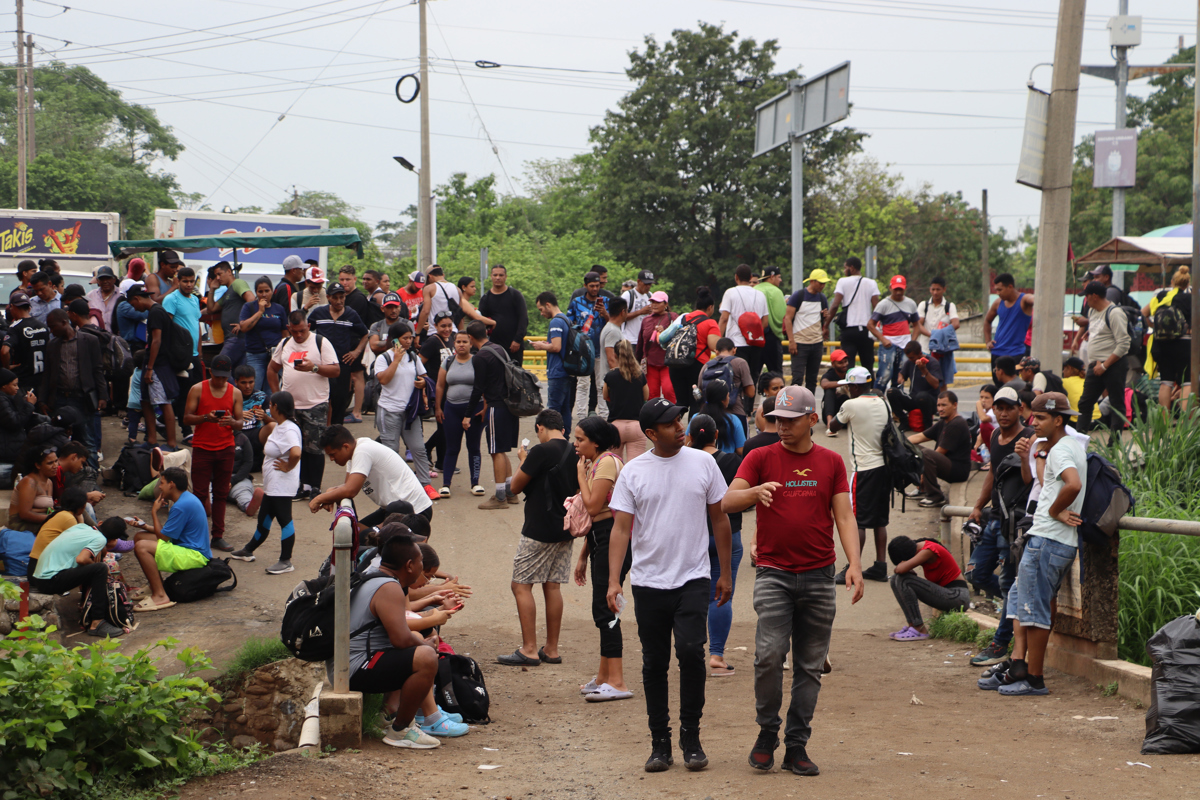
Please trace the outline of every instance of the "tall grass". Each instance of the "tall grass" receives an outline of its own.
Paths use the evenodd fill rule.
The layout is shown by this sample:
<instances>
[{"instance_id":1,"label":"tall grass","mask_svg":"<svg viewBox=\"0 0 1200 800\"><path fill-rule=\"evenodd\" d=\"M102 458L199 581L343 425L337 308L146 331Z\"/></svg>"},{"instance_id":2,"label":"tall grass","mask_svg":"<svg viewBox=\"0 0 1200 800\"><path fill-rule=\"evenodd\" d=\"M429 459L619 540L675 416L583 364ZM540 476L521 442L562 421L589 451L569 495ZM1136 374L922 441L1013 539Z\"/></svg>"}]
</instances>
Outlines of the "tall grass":
<instances>
[{"instance_id":1,"label":"tall grass","mask_svg":"<svg viewBox=\"0 0 1200 800\"><path fill-rule=\"evenodd\" d=\"M1179 616L1194 613L1200 604L1200 538L1169 534L1141 532L1122 532L1120 541L1119 614L1119 658L1149 665L1144 644L1163 624ZM1134 511L1137 516L1200 521L1200 418L1180 419L1172 426L1152 404L1146 420L1133 423L1128 441L1100 447L1095 441L1092 446L1107 457L1118 468L1137 501Z\"/></svg>"},{"instance_id":2,"label":"tall grass","mask_svg":"<svg viewBox=\"0 0 1200 800\"><path fill-rule=\"evenodd\" d=\"M227 666L224 675L226 679L233 680L257 669L262 666L293 657L278 636L267 636L265 637L252 637L244 641Z\"/></svg>"}]
</instances>

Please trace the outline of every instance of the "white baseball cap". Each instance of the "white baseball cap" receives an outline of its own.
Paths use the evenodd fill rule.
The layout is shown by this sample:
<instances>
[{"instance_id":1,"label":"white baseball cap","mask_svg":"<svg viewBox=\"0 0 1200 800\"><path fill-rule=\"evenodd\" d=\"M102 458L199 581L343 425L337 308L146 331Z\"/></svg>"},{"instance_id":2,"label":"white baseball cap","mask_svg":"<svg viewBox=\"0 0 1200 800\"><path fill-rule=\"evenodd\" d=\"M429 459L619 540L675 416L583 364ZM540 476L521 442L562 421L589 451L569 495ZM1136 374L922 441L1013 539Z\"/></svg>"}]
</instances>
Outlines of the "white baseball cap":
<instances>
[{"instance_id":1,"label":"white baseball cap","mask_svg":"<svg viewBox=\"0 0 1200 800\"><path fill-rule=\"evenodd\" d=\"M871 376L869 371L865 367L857 366L848 370L845 379L838 381L838 385L865 385L871 383Z\"/></svg>"}]
</instances>

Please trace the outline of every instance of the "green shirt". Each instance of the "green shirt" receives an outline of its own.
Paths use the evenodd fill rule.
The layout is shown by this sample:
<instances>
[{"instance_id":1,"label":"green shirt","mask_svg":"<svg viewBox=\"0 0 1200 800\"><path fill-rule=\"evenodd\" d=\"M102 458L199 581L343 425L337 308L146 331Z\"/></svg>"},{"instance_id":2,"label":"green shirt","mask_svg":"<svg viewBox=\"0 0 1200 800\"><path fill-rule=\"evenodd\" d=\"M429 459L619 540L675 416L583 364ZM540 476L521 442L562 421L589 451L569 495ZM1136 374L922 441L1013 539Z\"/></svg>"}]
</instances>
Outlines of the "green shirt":
<instances>
[{"instance_id":1,"label":"green shirt","mask_svg":"<svg viewBox=\"0 0 1200 800\"><path fill-rule=\"evenodd\" d=\"M39 557L34 577L43 580L52 578L60 572L78 566L76 558L85 548L98 555L106 545L105 537L96 529L88 525L80 523L70 527L48 544Z\"/></svg>"},{"instance_id":2,"label":"green shirt","mask_svg":"<svg viewBox=\"0 0 1200 800\"><path fill-rule=\"evenodd\" d=\"M753 287L766 297L769 311L768 322L772 331L780 341L784 340L782 325L786 310L786 299L781 289L773 284L765 280Z\"/></svg>"}]
</instances>

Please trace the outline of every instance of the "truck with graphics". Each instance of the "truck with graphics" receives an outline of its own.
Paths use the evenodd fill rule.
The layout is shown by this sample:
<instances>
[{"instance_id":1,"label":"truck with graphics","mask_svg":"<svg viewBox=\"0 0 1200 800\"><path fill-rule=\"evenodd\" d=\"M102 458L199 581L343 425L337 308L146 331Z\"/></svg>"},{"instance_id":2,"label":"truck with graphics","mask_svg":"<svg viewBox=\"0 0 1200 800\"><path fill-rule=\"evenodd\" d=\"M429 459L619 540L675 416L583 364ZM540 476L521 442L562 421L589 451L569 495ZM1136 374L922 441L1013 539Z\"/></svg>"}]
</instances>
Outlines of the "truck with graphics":
<instances>
[{"instance_id":1,"label":"truck with graphics","mask_svg":"<svg viewBox=\"0 0 1200 800\"><path fill-rule=\"evenodd\" d=\"M68 283L88 283L99 266L117 267L107 247L109 240L120 238L120 214L113 212L83 212L0 209L0 297L5 298L16 286L16 265L25 260L55 259Z\"/></svg>"},{"instance_id":2,"label":"truck with graphics","mask_svg":"<svg viewBox=\"0 0 1200 800\"><path fill-rule=\"evenodd\" d=\"M328 219L303 218L285 215L269 215L155 209L154 237L160 239L202 236L230 235L239 233L328 230ZM286 256L296 254L304 260L317 259L324 271L326 264L325 248L275 249L239 248L235 251L214 249L181 254L182 259L202 276L209 267L224 260L236 265L238 274L252 284L255 278L264 274L275 282L282 277L281 263Z\"/></svg>"}]
</instances>

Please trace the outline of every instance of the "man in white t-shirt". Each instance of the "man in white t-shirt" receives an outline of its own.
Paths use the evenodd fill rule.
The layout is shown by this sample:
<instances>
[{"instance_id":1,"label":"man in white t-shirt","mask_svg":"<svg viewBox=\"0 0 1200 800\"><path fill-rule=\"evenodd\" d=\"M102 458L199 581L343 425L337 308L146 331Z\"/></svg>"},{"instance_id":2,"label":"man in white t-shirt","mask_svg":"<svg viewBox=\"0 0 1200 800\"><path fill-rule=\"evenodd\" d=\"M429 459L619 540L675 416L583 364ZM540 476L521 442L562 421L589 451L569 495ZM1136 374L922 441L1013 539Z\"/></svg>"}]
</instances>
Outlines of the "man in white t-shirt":
<instances>
[{"instance_id":1,"label":"man in white t-shirt","mask_svg":"<svg viewBox=\"0 0 1200 800\"><path fill-rule=\"evenodd\" d=\"M849 256L844 263L846 277L839 279L836 285L833 304L827 313L829 319L836 319L839 309L844 305L846 309L845 325L838 321L840 346L846 353L852 367L856 354L861 365L869 371L874 371L874 342L867 328L871 315L880 295L876 281L862 276L862 261L854 256Z\"/></svg>"},{"instance_id":2,"label":"man in white t-shirt","mask_svg":"<svg viewBox=\"0 0 1200 800\"><path fill-rule=\"evenodd\" d=\"M668 698L668 677L673 633L679 668L680 747L688 770L702 769L709 763L699 741L699 723L705 700L707 619L709 604L714 599L722 606L731 596L732 535L728 517L720 508L727 487L715 460L701 449L684 448L684 409L658 397L642 406L638 423L655 447L626 464L615 484L609 505L616 519L610 538L608 604L613 613L620 613L625 600L619 580L626 553L632 542L631 582L643 660L643 683L653 751L644 768L648 772L664 771L673 763ZM720 567L720 577L712 587L706 521L711 521Z\"/></svg>"},{"instance_id":3,"label":"man in white t-shirt","mask_svg":"<svg viewBox=\"0 0 1200 800\"><path fill-rule=\"evenodd\" d=\"M291 393L295 402L296 421L301 427L305 444L301 460L300 474L301 486L295 499L308 499L319 493L324 470L324 459L317 443L329 423L330 380L339 376L342 366L332 342L310 331L306 310L292 311L288 318L288 336L275 348L268 366L267 376L272 392L283 390Z\"/></svg>"},{"instance_id":4,"label":"man in white t-shirt","mask_svg":"<svg viewBox=\"0 0 1200 800\"><path fill-rule=\"evenodd\" d=\"M860 553L865 552L866 531L873 528L876 557L873 565L862 573L864 579L887 581L886 553L891 491L891 476L883 459L882 438L890 413L884 397L870 393L871 375L864 367L852 367L838 384L847 388L851 398L843 403L836 416L829 424L829 431L836 432L848 426L851 437L851 458L853 470L850 485L850 497L859 532ZM845 583L844 570L835 577L835 583Z\"/></svg>"},{"instance_id":5,"label":"man in white t-shirt","mask_svg":"<svg viewBox=\"0 0 1200 800\"><path fill-rule=\"evenodd\" d=\"M752 378L756 380L763 366L765 351L765 332L769 324L769 308L766 296L754 288L751 282L752 270L748 265L742 264L735 269L735 286L727 290L722 297L719 307L720 313L719 326L723 335L733 340L737 355L745 360L750 368ZM758 320L758 330L751 332L742 328L742 316L751 312ZM751 337L757 341L751 342Z\"/></svg>"},{"instance_id":6,"label":"man in white t-shirt","mask_svg":"<svg viewBox=\"0 0 1200 800\"><path fill-rule=\"evenodd\" d=\"M622 327L624 338L633 345L637 343L641 328L642 316L651 312L650 303L650 297L655 281L654 274L649 270L642 270L638 272L636 285L619 295L626 301L628 311L626 319Z\"/></svg>"},{"instance_id":7,"label":"man in white t-shirt","mask_svg":"<svg viewBox=\"0 0 1200 800\"><path fill-rule=\"evenodd\" d=\"M929 352L929 343L932 332L942 327L949 326L957 330L960 324L956 305L945 298L946 281L943 277L937 276L932 279L930 287L930 298L917 304L918 324L918 340L922 347L923 352Z\"/></svg>"},{"instance_id":8,"label":"man in white t-shirt","mask_svg":"<svg viewBox=\"0 0 1200 800\"><path fill-rule=\"evenodd\" d=\"M432 521L432 503L414 474L398 453L368 438L356 439L345 426L335 425L326 430L318 444L331 461L347 468L345 482L313 498L308 505L313 513L320 509L335 510L341 500L354 498L361 492L371 498L379 508L375 512L359 518L360 525L377 526L391 513L419 514Z\"/></svg>"}]
</instances>

